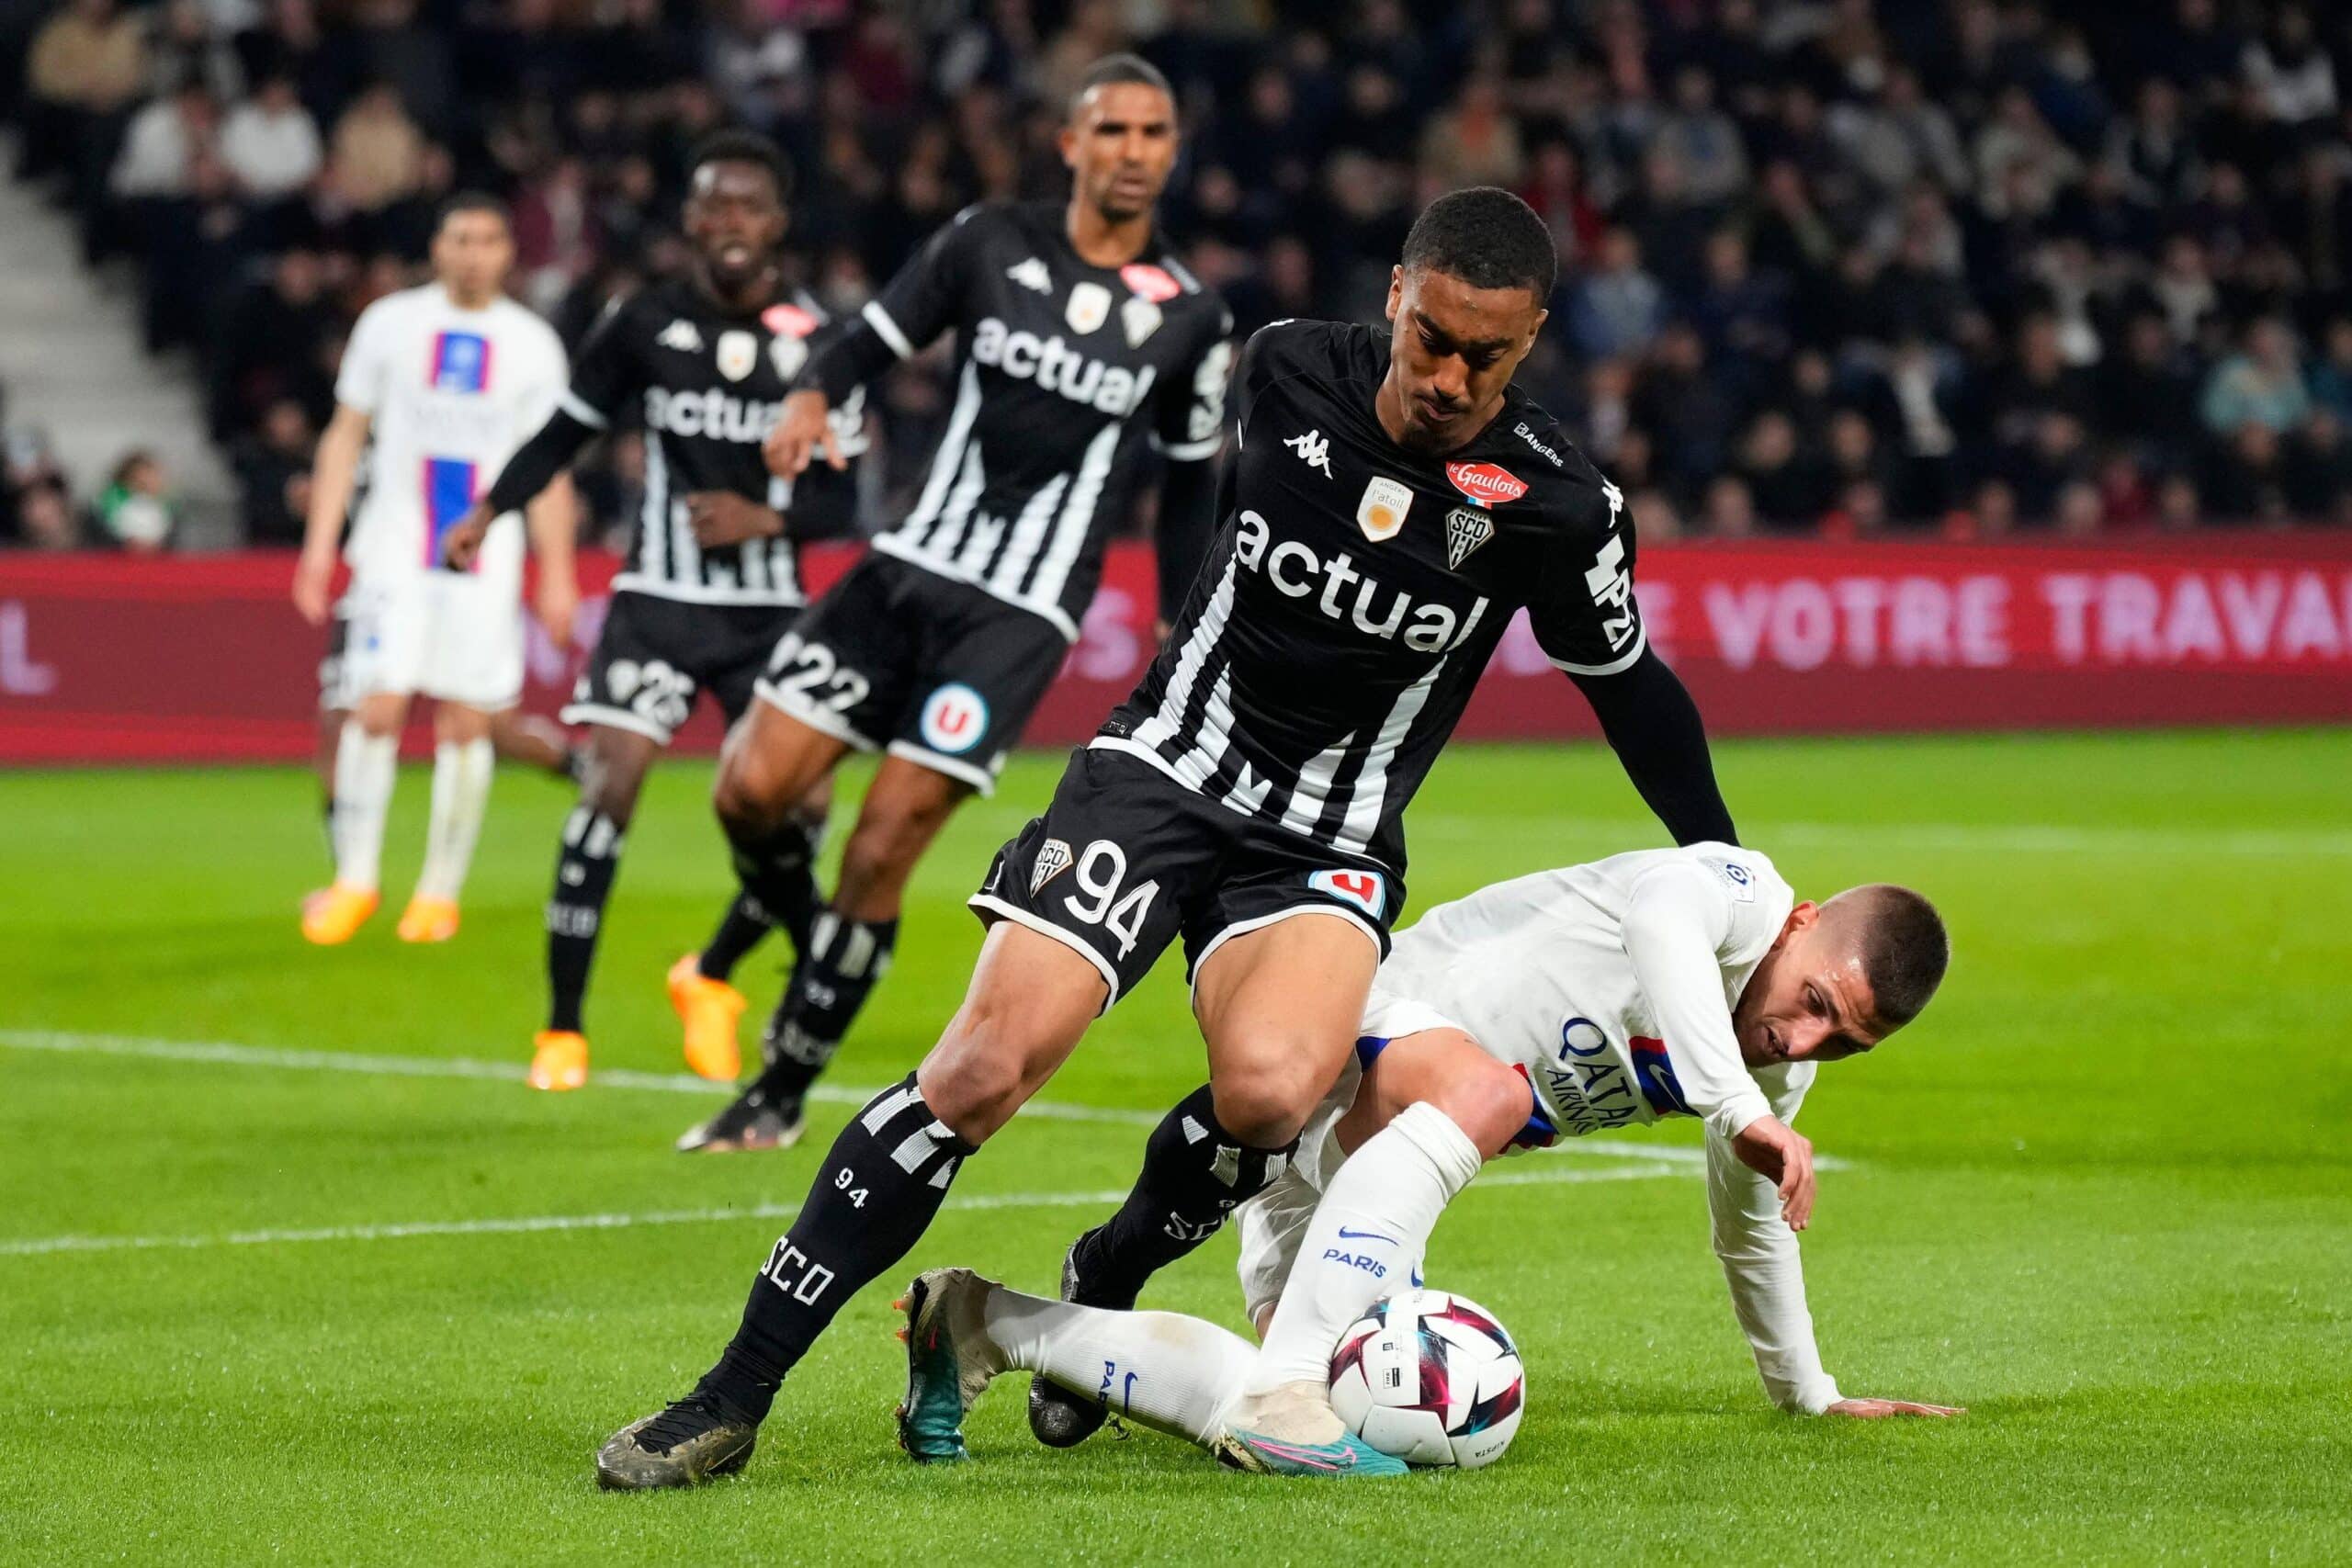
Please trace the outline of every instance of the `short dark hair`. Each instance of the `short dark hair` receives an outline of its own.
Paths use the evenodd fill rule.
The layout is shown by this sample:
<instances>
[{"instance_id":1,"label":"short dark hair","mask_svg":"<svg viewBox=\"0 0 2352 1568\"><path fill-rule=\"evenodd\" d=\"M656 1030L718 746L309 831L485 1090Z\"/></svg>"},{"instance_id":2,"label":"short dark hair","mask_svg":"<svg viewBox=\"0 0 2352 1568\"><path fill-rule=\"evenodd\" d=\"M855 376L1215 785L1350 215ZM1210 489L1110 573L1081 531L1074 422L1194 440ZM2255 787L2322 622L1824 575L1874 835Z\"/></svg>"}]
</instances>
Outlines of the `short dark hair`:
<instances>
[{"instance_id":1,"label":"short dark hair","mask_svg":"<svg viewBox=\"0 0 2352 1568\"><path fill-rule=\"evenodd\" d=\"M1871 987L1878 1021L1891 1030L1917 1018L1936 992L1951 961L1949 933L1939 914L1927 897L1905 886L1873 883L1842 892L1824 906L1825 912L1856 921L1862 968Z\"/></svg>"},{"instance_id":2,"label":"short dark hair","mask_svg":"<svg viewBox=\"0 0 2352 1568\"><path fill-rule=\"evenodd\" d=\"M1433 270L1481 289L1524 288L1532 292L1539 304L1549 298L1556 279L1557 254L1552 232L1528 203L1500 187L1482 186L1453 191L1432 201L1417 219L1405 243L1402 264L1407 270Z\"/></svg>"},{"instance_id":3,"label":"short dark hair","mask_svg":"<svg viewBox=\"0 0 2352 1568\"><path fill-rule=\"evenodd\" d=\"M453 217L465 213L481 213L495 217L512 231L512 220L505 204L493 196L478 189L468 189L456 192L443 198L436 208L434 227L435 234Z\"/></svg>"},{"instance_id":4,"label":"short dark hair","mask_svg":"<svg viewBox=\"0 0 2352 1568\"><path fill-rule=\"evenodd\" d=\"M686 171L689 179L706 165L719 163L742 163L761 167L768 173L780 203L789 198L793 184L790 164L776 143L765 136L747 130L730 129L713 132L697 142L690 152Z\"/></svg>"},{"instance_id":5,"label":"short dark hair","mask_svg":"<svg viewBox=\"0 0 2352 1568\"><path fill-rule=\"evenodd\" d=\"M1118 85L1141 85L1155 88L1174 101L1175 92L1167 75L1141 56L1131 52L1121 52L1102 57L1091 64L1079 81L1068 105L1069 118L1075 120L1088 96L1099 87Z\"/></svg>"}]
</instances>

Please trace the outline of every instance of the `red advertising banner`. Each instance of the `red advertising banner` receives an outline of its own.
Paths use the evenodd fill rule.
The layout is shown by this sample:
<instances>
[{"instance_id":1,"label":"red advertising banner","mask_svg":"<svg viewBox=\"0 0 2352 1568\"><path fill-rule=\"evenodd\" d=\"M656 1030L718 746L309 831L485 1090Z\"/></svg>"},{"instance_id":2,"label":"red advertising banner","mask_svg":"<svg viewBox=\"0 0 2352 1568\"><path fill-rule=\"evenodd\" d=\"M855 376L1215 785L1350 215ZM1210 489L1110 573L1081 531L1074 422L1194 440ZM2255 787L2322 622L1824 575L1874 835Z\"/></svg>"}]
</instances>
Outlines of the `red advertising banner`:
<instances>
[{"instance_id":1,"label":"red advertising banner","mask_svg":"<svg viewBox=\"0 0 2352 1568\"><path fill-rule=\"evenodd\" d=\"M1751 541L1689 545L1643 553L1639 592L1652 640L1686 678L1715 733L1797 733L2352 720L2352 532L2211 533L2103 544ZM293 759L310 753L322 634L300 622L288 601L292 557L259 553L180 558L0 556L0 763ZM1115 547L1102 592L1029 739L1056 746L1083 739L1133 684L1151 650L1152 564L1148 547ZM1462 728L1469 736L1535 738L1591 734L1583 702L1543 658L1521 617L1508 632ZM560 705L582 655L557 649L533 631L527 703L547 712ZM584 560L582 642L594 639L614 561ZM815 551L811 581L828 583L853 559L853 547ZM701 713L681 743L707 750L718 739L715 715Z\"/></svg>"}]
</instances>

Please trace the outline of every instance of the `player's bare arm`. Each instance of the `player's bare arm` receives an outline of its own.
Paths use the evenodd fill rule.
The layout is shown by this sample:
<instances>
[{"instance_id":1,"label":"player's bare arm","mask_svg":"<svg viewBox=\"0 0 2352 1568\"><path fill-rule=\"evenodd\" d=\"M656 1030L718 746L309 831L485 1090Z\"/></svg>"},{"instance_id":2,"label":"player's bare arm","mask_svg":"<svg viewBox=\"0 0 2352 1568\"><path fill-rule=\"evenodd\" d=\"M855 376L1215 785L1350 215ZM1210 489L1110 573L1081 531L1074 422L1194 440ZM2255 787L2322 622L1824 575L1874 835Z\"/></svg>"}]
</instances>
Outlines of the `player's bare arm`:
<instances>
[{"instance_id":1,"label":"player's bare arm","mask_svg":"<svg viewBox=\"0 0 2352 1568\"><path fill-rule=\"evenodd\" d=\"M525 515L531 548L538 562L534 610L550 639L560 649L570 648L580 598L575 559L578 499L569 474L561 474L526 506Z\"/></svg>"},{"instance_id":2,"label":"player's bare arm","mask_svg":"<svg viewBox=\"0 0 2352 1568\"><path fill-rule=\"evenodd\" d=\"M784 513L731 491L700 491L684 496L689 524L700 547L707 548L728 547L759 539L780 537L787 528Z\"/></svg>"},{"instance_id":3,"label":"player's bare arm","mask_svg":"<svg viewBox=\"0 0 2352 1568\"><path fill-rule=\"evenodd\" d=\"M348 513L360 459L368 439L372 418L366 412L340 403L320 439L314 462L303 545L298 561L292 594L295 606L311 626L323 625L332 608L337 544Z\"/></svg>"},{"instance_id":4,"label":"player's bare arm","mask_svg":"<svg viewBox=\"0 0 2352 1568\"><path fill-rule=\"evenodd\" d=\"M778 423L768 438L763 451L772 472L787 479L798 478L818 456L837 471L848 465L831 423L831 401L822 388L806 387L796 389L786 398Z\"/></svg>"}]
</instances>

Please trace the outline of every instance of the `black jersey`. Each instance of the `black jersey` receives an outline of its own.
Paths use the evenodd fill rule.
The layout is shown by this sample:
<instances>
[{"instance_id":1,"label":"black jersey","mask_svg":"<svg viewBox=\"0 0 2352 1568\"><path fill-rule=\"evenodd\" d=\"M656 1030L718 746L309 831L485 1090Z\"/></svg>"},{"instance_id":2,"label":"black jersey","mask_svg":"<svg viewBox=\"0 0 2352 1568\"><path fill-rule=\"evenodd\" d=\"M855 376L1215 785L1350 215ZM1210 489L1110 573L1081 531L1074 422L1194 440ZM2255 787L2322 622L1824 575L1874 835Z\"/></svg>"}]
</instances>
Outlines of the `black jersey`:
<instances>
[{"instance_id":1,"label":"black jersey","mask_svg":"<svg viewBox=\"0 0 2352 1568\"><path fill-rule=\"evenodd\" d=\"M1093 743L1135 752L1187 787L1350 855L1367 857L1401 875L1406 861L1398 818L1453 728L1513 613L1525 606L1546 655L1572 674L1613 674L1638 660L1646 638L1632 592L1634 540L1621 495L1516 387L1477 438L1443 458L1410 453L1385 436L1374 408L1389 361L1385 329L1295 321L1273 323L1254 336L1241 366L1231 506L1169 643Z\"/></svg>"},{"instance_id":2,"label":"black jersey","mask_svg":"<svg viewBox=\"0 0 2352 1568\"><path fill-rule=\"evenodd\" d=\"M975 206L940 231L863 311L876 334L903 359L952 326L960 333L954 411L918 503L898 529L876 539L876 547L1036 613L1073 640L1098 583L1107 531L1128 514L1146 439L1176 460L1204 460L1218 449L1230 356L1230 312L1153 239L1136 262L1113 269L1086 264L1069 243L1059 205Z\"/></svg>"},{"instance_id":3,"label":"black jersey","mask_svg":"<svg viewBox=\"0 0 2352 1568\"><path fill-rule=\"evenodd\" d=\"M644 499L616 588L695 603L786 605L803 604L795 539L842 532L855 502L852 474L820 465L793 485L773 478L765 465L761 446L778 420L786 389L814 349L842 330L806 294L749 313L729 312L690 281L672 280L652 286L610 309L580 345L561 411L598 430L636 413L645 435ZM786 536L707 550L698 547L687 517L685 496L702 491L729 491L786 513ZM856 396L834 410L835 436L847 457L865 450L864 400Z\"/></svg>"}]
</instances>

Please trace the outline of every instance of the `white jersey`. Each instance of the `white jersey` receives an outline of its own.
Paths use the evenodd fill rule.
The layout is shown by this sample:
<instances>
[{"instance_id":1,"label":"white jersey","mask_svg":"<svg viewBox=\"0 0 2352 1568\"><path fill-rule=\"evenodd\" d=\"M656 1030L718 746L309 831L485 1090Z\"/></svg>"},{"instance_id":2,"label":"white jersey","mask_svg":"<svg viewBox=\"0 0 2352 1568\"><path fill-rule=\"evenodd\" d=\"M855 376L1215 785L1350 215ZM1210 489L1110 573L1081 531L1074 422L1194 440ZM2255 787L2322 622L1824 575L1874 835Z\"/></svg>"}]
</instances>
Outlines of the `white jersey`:
<instances>
[{"instance_id":1,"label":"white jersey","mask_svg":"<svg viewBox=\"0 0 2352 1568\"><path fill-rule=\"evenodd\" d=\"M1758 1115L1792 1122L1817 1069L1811 1062L1752 1068L1744 1066L1731 1021L1738 998L1793 909L1794 894L1763 854L1717 842L1638 852L1506 881L1433 909L1399 935L1377 976L1362 1030L1383 1042L1427 1028L1456 1027L1531 1080L1539 1113L1524 1142L1538 1145L1689 1114L1705 1122L1711 1235L1767 1392L1781 1408L1818 1413L1841 1396L1820 1362L1804 1292L1797 1239L1781 1218L1775 1185L1737 1160L1729 1140ZM1243 1278L1253 1306L1276 1292L1312 1198L1274 1192L1261 1213L1245 1212ZM1353 1062L1325 1115L1310 1125L1297 1167L1298 1184L1319 1190L1340 1155L1330 1136L1357 1086Z\"/></svg>"},{"instance_id":2,"label":"white jersey","mask_svg":"<svg viewBox=\"0 0 2352 1568\"><path fill-rule=\"evenodd\" d=\"M527 309L503 297L481 310L462 310L437 282L386 296L360 314L346 348L334 391L337 402L370 415L372 442L367 492L356 512L345 555L357 580L391 583L435 569L445 536L486 491L514 451L545 422L568 383L566 356L555 331ZM501 517L485 540L474 570L504 597L519 596L525 541L518 519Z\"/></svg>"}]
</instances>

